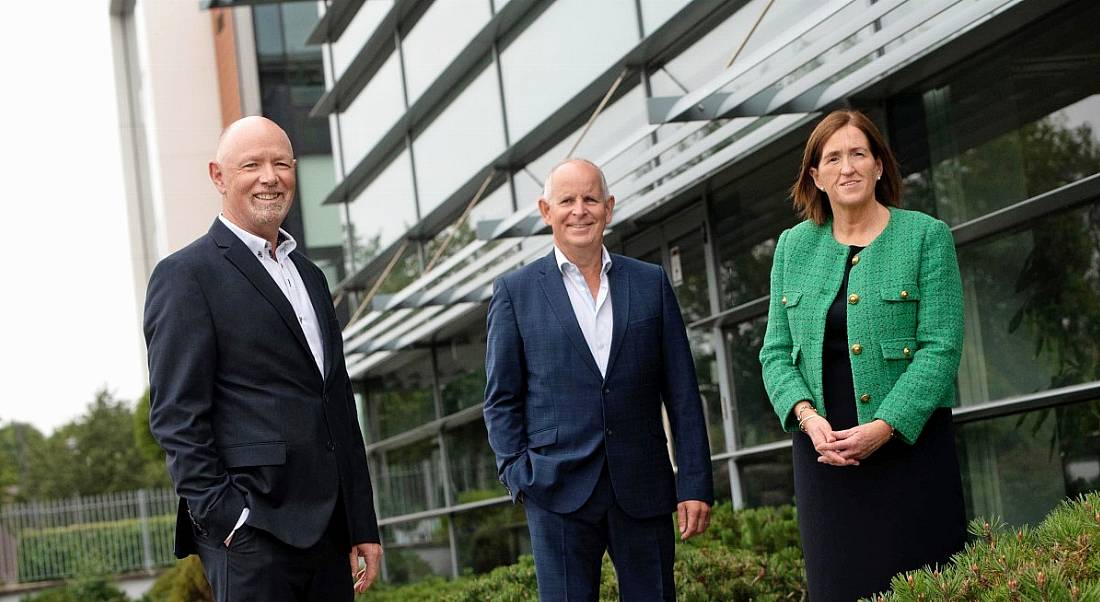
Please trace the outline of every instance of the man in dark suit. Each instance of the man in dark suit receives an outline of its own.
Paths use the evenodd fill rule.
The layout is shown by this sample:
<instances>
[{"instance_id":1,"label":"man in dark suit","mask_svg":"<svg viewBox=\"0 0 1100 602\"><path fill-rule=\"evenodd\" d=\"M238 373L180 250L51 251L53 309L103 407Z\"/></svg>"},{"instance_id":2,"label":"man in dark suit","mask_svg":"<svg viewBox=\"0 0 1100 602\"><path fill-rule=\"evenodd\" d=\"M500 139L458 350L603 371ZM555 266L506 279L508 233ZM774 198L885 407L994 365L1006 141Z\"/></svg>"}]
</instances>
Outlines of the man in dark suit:
<instances>
[{"instance_id":1,"label":"man in dark suit","mask_svg":"<svg viewBox=\"0 0 1100 602\"><path fill-rule=\"evenodd\" d=\"M706 530L713 491L707 434L691 354L677 300L661 267L607 252L602 237L615 205L601 170L586 160L571 160L552 169L538 203L543 219L552 229L555 250L539 260L497 280L488 313L487 382L484 415L500 478L515 500L525 504L541 601L597 601L603 551L611 553L623 601L675 600L673 568L674 542L668 519L675 509L682 540ZM668 454L661 405L667 410L679 470L674 477Z\"/></svg>"},{"instance_id":2,"label":"man in dark suit","mask_svg":"<svg viewBox=\"0 0 1100 602\"><path fill-rule=\"evenodd\" d=\"M366 458L343 354L341 331L323 273L295 248L295 242L280 226L294 200L296 163L288 137L274 122L261 117L247 117L230 125L222 135L215 160L209 163L209 176L222 197L222 211L206 235L158 263L149 281L144 321L151 385L150 425L154 436L167 453L168 470L180 499L176 530L176 555L181 558L197 552L218 601L349 601L370 585L377 573L381 549Z\"/></svg>"}]
</instances>

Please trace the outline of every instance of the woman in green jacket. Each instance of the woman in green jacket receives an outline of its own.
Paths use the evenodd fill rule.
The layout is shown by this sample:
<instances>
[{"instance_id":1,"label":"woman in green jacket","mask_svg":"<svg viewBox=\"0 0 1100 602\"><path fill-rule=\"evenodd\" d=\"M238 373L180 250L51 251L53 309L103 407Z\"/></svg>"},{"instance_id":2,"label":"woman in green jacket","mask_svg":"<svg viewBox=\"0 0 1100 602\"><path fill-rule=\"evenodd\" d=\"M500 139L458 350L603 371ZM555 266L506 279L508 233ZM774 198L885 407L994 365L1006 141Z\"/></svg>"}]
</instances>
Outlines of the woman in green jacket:
<instances>
[{"instance_id":1,"label":"woman in green jacket","mask_svg":"<svg viewBox=\"0 0 1100 602\"><path fill-rule=\"evenodd\" d=\"M774 255L768 325L760 356L766 390L785 430L792 431L796 502L811 601L852 600L888 589L891 577L898 572L945 561L962 548L965 538L965 515L950 409L955 403L955 382L963 340L962 288L952 236L946 224L927 215L899 209L901 180L897 163L874 124L860 112L841 110L824 117L809 137L792 197L805 221L781 234Z\"/></svg>"}]
</instances>

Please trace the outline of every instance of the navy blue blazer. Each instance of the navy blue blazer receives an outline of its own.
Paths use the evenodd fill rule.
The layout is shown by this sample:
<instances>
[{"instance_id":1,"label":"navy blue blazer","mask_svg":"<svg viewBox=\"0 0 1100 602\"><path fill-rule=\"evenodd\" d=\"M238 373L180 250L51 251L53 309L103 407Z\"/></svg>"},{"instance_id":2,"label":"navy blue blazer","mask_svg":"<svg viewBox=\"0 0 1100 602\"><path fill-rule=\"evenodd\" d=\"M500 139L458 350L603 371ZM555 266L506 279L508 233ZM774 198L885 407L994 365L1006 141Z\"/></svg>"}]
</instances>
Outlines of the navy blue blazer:
<instances>
[{"instance_id":1,"label":"navy blue blazer","mask_svg":"<svg viewBox=\"0 0 1100 602\"><path fill-rule=\"evenodd\" d=\"M231 531L244 507L251 508L247 524L263 529L288 544L304 548L316 543L324 532L339 494L346 510L349 534L354 543L379 541L369 472L343 353L342 335L322 271L296 250L290 255L306 286L319 323L324 349L324 375L320 373L289 301L247 246L217 219L206 235L158 263L149 281L144 318L151 391L150 425L154 436L167 453L168 472L181 498L176 527L176 555L182 557L195 552L195 535L221 542Z\"/></svg>"},{"instance_id":2,"label":"navy blue blazer","mask_svg":"<svg viewBox=\"0 0 1100 602\"><path fill-rule=\"evenodd\" d=\"M678 303L661 267L614 254L608 275L613 312L613 331L606 378L602 377L580 329L552 250L547 256L497 280L488 313L487 376L484 416L500 479L515 499L521 492L539 506L558 513L574 512L590 497L606 460L618 505L631 516L643 518L674 512L678 501L697 500L713 503L713 488L707 431L690 349ZM675 477L669 460L661 412L662 401L667 409L679 471Z\"/></svg>"}]
</instances>

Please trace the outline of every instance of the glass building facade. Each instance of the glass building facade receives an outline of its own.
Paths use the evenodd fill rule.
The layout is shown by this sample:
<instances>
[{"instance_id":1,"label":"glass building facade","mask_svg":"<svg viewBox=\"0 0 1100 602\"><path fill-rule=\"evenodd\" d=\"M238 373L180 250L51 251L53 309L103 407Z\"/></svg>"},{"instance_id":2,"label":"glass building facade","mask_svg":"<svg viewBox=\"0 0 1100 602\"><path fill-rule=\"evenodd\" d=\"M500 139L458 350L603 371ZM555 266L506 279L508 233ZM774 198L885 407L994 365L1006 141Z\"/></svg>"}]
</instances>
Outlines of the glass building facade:
<instances>
[{"instance_id":1,"label":"glass building facade","mask_svg":"<svg viewBox=\"0 0 1100 602\"><path fill-rule=\"evenodd\" d=\"M766 326L768 280L777 234L796 222L788 196L808 132L826 111L847 105L866 111L878 124L899 156L905 180L904 206L933 214L953 227L966 295L966 345L958 378L957 433L968 513L1034 524L1062 498L1100 487L1100 39L1090 30L1100 19L1100 5L1090 0L775 0L371 0L255 7L256 24L289 11L314 11L312 30L282 26L282 41L258 39L259 57L301 56L323 72L282 68L265 75L264 92L288 89L285 123L306 123L306 148L326 147L314 164L318 194L301 209L307 247L325 263L346 316L345 349L356 386L386 548L385 577L395 582L489 570L530 550L522 509L512 505L498 482L482 419L486 308L493 278L550 252L549 239L534 210L544 175L571 151L603 166L619 205L606 242L611 250L666 266L686 317L708 424L718 497L740 506L793 503L790 445L764 393L757 356Z\"/></svg>"}]
</instances>

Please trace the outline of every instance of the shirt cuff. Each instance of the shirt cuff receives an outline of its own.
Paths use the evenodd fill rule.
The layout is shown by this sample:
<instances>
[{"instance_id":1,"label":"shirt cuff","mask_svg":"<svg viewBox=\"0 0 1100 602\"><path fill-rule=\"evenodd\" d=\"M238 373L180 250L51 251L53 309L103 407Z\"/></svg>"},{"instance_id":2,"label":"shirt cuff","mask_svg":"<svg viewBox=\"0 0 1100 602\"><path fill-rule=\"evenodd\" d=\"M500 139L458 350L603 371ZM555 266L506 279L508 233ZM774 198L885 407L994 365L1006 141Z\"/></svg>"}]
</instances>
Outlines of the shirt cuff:
<instances>
[{"instance_id":1,"label":"shirt cuff","mask_svg":"<svg viewBox=\"0 0 1100 602\"><path fill-rule=\"evenodd\" d=\"M228 547L233 537L236 532L245 522L249 515L249 508L245 507L242 511L240 516L235 525L230 533L224 541L224 545Z\"/></svg>"}]
</instances>

